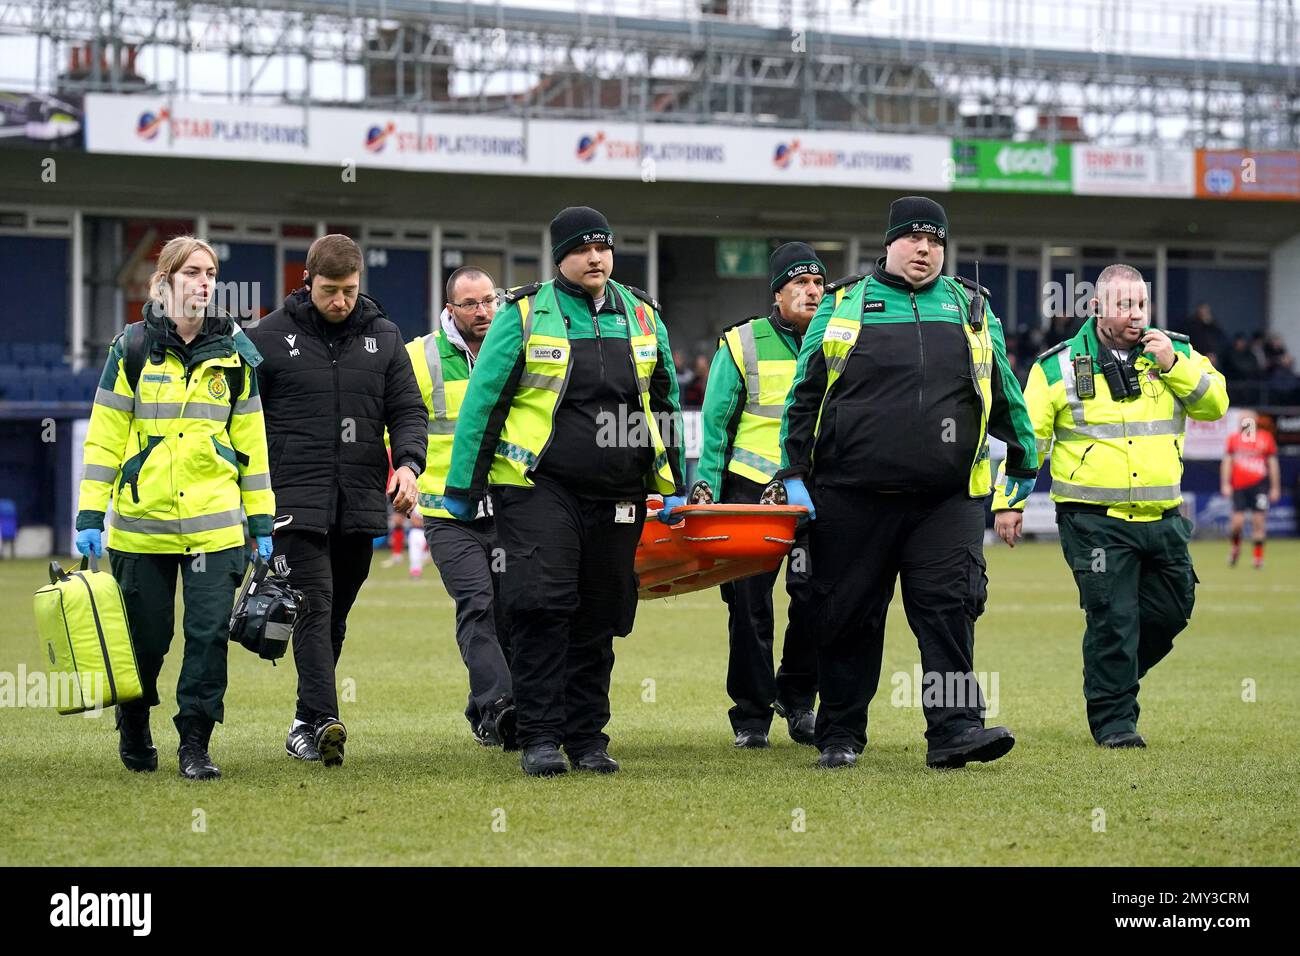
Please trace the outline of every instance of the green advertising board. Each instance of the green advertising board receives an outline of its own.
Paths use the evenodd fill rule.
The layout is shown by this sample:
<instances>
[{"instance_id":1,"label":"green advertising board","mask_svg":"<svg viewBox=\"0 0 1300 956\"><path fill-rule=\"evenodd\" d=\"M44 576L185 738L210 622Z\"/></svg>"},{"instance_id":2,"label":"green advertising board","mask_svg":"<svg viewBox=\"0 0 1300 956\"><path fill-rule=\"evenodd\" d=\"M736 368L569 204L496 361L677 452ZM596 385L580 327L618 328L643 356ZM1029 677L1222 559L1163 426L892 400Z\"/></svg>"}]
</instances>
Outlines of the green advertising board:
<instances>
[{"instance_id":1,"label":"green advertising board","mask_svg":"<svg viewBox=\"0 0 1300 956\"><path fill-rule=\"evenodd\" d=\"M1071 147L1067 144L1011 143L990 140L953 140L954 190L968 190L1067 193L1072 189Z\"/></svg>"},{"instance_id":2,"label":"green advertising board","mask_svg":"<svg viewBox=\"0 0 1300 956\"><path fill-rule=\"evenodd\" d=\"M720 278L762 278L768 275L768 246L763 240L737 239L718 239L716 245L716 275Z\"/></svg>"}]
</instances>

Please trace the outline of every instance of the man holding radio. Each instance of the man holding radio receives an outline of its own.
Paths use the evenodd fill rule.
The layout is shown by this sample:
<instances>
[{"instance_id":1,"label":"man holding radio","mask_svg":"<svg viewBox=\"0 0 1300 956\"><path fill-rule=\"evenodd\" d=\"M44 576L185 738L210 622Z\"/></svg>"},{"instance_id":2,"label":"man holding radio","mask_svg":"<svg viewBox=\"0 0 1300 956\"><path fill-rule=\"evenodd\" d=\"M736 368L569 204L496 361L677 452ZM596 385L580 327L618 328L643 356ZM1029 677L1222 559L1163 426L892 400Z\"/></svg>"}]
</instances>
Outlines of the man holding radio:
<instances>
[{"instance_id":1,"label":"man holding radio","mask_svg":"<svg viewBox=\"0 0 1300 956\"><path fill-rule=\"evenodd\" d=\"M1087 622L1083 645L1086 712L1095 741L1108 748L1142 748L1146 742L1137 732L1139 682L1172 648L1174 638L1187 626L1193 608L1196 579L1187 547L1193 525L1179 513L1185 418L1214 421L1226 414L1228 397L1223 376L1182 335L1148 327L1149 294L1141 273L1130 265L1114 264L1101 271L1091 305L1093 314L1075 336L1038 356L1024 393L1040 451L1051 448L1052 487L1062 548L1076 580ZM1020 537L1023 505L994 492L995 530L1010 546Z\"/></svg>"}]
</instances>

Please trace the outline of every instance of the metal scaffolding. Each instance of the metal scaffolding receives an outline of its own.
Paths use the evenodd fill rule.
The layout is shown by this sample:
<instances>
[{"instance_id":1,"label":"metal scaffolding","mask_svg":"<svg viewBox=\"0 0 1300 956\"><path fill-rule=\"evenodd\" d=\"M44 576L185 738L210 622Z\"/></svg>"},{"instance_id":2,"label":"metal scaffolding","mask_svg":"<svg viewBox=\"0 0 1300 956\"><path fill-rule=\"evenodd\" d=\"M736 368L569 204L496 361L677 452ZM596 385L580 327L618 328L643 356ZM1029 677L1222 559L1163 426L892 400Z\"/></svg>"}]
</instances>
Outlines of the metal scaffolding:
<instances>
[{"instance_id":1,"label":"metal scaffolding","mask_svg":"<svg viewBox=\"0 0 1300 956\"><path fill-rule=\"evenodd\" d=\"M568 0L463 3L386 0L0 0L0 43L17 52L0 71L31 65L29 76L0 75L0 87L67 97L94 91L139 92L246 102L360 106L480 115L726 124L1057 140L1084 139L1109 145L1168 144L1207 147L1300 148L1300 30L1294 0L1221 0L1211 3L1120 0L629 0L600 7Z\"/></svg>"}]
</instances>

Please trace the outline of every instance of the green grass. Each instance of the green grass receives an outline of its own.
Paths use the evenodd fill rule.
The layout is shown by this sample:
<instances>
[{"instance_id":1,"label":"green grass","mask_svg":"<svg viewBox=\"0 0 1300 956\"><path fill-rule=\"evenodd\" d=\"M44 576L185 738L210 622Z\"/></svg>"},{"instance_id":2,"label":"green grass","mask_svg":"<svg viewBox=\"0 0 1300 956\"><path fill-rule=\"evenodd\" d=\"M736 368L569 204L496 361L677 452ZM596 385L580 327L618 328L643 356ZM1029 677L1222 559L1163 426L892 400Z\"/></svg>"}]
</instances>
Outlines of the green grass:
<instances>
[{"instance_id":1,"label":"green grass","mask_svg":"<svg viewBox=\"0 0 1300 956\"><path fill-rule=\"evenodd\" d=\"M165 706L153 712L161 771L137 776L120 767L111 717L93 720L36 709L0 709L0 865L148 864L900 864L1247 865L1300 863L1297 751L1300 543L1275 542L1265 572L1224 567L1224 545L1198 542L1193 551L1202 582L1193 623L1142 689L1142 730L1152 746L1145 752L1102 752L1087 734L1081 689L1081 610L1057 545L989 546L990 601L977 633L976 668L999 674L998 716L1017 733L1017 748L999 763L946 772L926 771L921 710L890 706L890 674L911 671L918 655L899 603L891 611L882 684L871 711L870 743L856 770L816 772L813 750L792 744L778 721L771 751L736 752L725 715L725 613L715 591L641 604L635 635L616 644L610 748L625 769L613 777L524 778L516 757L476 746L461 715L467 683L452 634L453 608L431 568L420 583L378 564L353 613L339 677L355 680L355 701L342 706L350 737L344 768L295 763L282 750L296 683L292 665L274 667L233 646L226 723L216 730L212 752L226 777L215 784L192 784L177 777L171 716L181 641L178 634L160 681ZM29 595L42 582L42 562L0 562L0 671L40 666ZM1257 702L1242 702L1242 681L1257 684ZM806 832L791 829L797 807L806 815ZM1094 832L1094 808L1105 811L1105 832ZM646 678L654 680L654 702L642 700ZM504 810L505 832L491 827ZM207 832L194 832L201 809Z\"/></svg>"}]
</instances>

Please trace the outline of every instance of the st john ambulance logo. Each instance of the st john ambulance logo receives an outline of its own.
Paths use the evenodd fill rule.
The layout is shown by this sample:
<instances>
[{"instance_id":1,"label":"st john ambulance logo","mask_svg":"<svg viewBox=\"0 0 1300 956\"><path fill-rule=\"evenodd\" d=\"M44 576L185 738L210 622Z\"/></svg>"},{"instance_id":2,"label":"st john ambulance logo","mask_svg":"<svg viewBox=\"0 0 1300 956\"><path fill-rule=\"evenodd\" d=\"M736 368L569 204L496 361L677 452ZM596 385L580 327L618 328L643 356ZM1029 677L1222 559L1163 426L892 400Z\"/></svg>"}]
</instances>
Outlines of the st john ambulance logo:
<instances>
[{"instance_id":1,"label":"st john ambulance logo","mask_svg":"<svg viewBox=\"0 0 1300 956\"><path fill-rule=\"evenodd\" d=\"M375 337L367 336L364 339L364 349L369 353L377 353L378 349L377 345L377 341Z\"/></svg>"}]
</instances>

